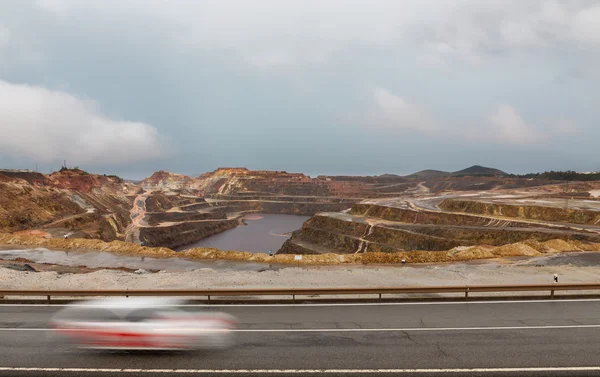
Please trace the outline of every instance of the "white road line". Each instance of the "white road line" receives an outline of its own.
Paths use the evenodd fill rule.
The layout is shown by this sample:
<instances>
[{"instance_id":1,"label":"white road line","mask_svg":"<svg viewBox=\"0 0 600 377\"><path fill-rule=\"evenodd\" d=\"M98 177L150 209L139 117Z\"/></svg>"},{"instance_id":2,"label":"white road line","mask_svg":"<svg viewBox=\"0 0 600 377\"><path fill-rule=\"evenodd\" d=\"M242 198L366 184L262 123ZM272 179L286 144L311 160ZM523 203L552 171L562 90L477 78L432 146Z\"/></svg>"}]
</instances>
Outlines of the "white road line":
<instances>
[{"instance_id":1,"label":"white road line","mask_svg":"<svg viewBox=\"0 0 600 377\"><path fill-rule=\"evenodd\" d=\"M159 307L329 307L352 306L393 306L416 305L466 305L489 304L505 304L524 303L528 304L545 303L588 302L600 302L600 299L567 299L563 300L558 298L554 300L516 300L486 301L466 301L444 302L409 302L387 303L318 303L296 304L199 304L177 305L159 305ZM4 304L0 303L0 308L5 307L62 307L66 306L87 307L91 307L92 305L72 303L74 304Z\"/></svg>"},{"instance_id":2,"label":"white road line","mask_svg":"<svg viewBox=\"0 0 600 377\"><path fill-rule=\"evenodd\" d=\"M64 372L81 373L85 372L104 373L178 374L176 373L195 374L393 374L442 374L446 373L450 374L463 373L498 373L549 372L593 372L600 371L600 366L594 366L592 367L536 367L526 368L482 368L440 369L238 369L232 370L224 369L220 370L214 369L127 369L83 368L52 368L30 367L0 367L0 372Z\"/></svg>"},{"instance_id":3,"label":"white road line","mask_svg":"<svg viewBox=\"0 0 600 377\"><path fill-rule=\"evenodd\" d=\"M514 326L492 327L448 327L412 328L354 328L342 329L338 328L332 329L233 329L232 332L252 332L265 333L272 332L276 333L309 332L438 332L461 331L492 331L515 330L527 330L568 329L589 329L600 328L600 324L594 324L592 325L555 325L533 326ZM50 328L0 328L0 331L54 331Z\"/></svg>"}]
</instances>

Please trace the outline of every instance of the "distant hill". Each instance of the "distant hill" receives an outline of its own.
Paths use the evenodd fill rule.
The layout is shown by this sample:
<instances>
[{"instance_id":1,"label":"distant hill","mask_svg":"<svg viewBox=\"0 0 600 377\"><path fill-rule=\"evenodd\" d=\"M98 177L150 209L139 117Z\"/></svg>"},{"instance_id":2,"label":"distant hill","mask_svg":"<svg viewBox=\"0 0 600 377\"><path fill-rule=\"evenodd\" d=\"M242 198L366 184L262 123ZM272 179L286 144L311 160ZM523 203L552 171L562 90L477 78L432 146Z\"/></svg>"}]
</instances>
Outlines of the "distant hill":
<instances>
[{"instance_id":1,"label":"distant hill","mask_svg":"<svg viewBox=\"0 0 600 377\"><path fill-rule=\"evenodd\" d=\"M412 174L408 177L423 178L430 178L445 177L453 175L451 174L453 173L443 171L435 170L424 170Z\"/></svg>"},{"instance_id":2,"label":"distant hill","mask_svg":"<svg viewBox=\"0 0 600 377\"><path fill-rule=\"evenodd\" d=\"M454 176L454 177L469 176L488 176L507 175L507 173L497 169L476 165L459 171L453 172L448 172L436 170L425 170L414 173L408 176L408 178L420 178L424 179L445 177L449 177Z\"/></svg>"},{"instance_id":3,"label":"distant hill","mask_svg":"<svg viewBox=\"0 0 600 377\"><path fill-rule=\"evenodd\" d=\"M476 165L466 169L452 173L452 176L496 176L501 175L503 176L508 174L498 169L490 168Z\"/></svg>"}]
</instances>

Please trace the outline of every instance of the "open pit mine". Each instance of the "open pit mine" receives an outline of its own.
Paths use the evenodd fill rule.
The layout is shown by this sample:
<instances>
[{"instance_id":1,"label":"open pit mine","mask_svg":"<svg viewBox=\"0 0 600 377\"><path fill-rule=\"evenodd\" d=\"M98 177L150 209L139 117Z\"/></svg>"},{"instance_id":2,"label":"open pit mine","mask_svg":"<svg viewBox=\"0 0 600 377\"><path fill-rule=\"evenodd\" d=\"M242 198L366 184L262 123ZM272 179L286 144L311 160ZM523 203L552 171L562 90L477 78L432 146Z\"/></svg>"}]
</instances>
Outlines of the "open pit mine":
<instances>
[{"instance_id":1,"label":"open pit mine","mask_svg":"<svg viewBox=\"0 0 600 377\"><path fill-rule=\"evenodd\" d=\"M118 177L90 174L78 169L66 169L48 175L26 171L0 170L0 232L5 243L19 243L71 248L67 243L78 240L123 241L118 247L101 247L95 242L77 244L85 248L118 249L121 253L129 246L136 253L163 256L179 255L194 258L210 258L268 260L268 256L194 249L176 253L170 249L189 244L244 224L243 216L248 213L285 214L312 216L279 249L271 261L286 263L296 254L306 255L304 263L357 262L368 263L409 261L422 262L491 258L501 256L530 256L563 251L600 250L600 182L564 182L509 177L501 171L476 166L457 173L425 171L405 177L390 174L370 177L328 176L311 177L282 171L253 171L243 168L221 168L195 178L163 171L158 172L138 183L124 180Z\"/></svg>"}]
</instances>

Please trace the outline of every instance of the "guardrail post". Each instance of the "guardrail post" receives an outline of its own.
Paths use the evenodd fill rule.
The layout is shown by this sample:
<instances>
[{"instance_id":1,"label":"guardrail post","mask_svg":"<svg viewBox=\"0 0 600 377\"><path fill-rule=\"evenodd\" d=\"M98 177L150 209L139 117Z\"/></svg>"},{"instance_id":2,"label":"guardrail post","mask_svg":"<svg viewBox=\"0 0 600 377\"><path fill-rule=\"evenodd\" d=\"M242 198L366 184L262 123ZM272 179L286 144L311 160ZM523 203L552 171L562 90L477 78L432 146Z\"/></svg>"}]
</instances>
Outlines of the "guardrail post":
<instances>
[{"instance_id":1,"label":"guardrail post","mask_svg":"<svg viewBox=\"0 0 600 377\"><path fill-rule=\"evenodd\" d=\"M296 303L295 298L295 294L292 294L293 301L294 305Z\"/></svg>"},{"instance_id":2,"label":"guardrail post","mask_svg":"<svg viewBox=\"0 0 600 377\"><path fill-rule=\"evenodd\" d=\"M468 301L468 297L469 289L467 286L465 293L465 301Z\"/></svg>"},{"instance_id":3,"label":"guardrail post","mask_svg":"<svg viewBox=\"0 0 600 377\"><path fill-rule=\"evenodd\" d=\"M381 302L382 295L383 294L379 293L379 297L378 302Z\"/></svg>"},{"instance_id":4,"label":"guardrail post","mask_svg":"<svg viewBox=\"0 0 600 377\"><path fill-rule=\"evenodd\" d=\"M49 295L47 295L47 303L50 304L51 302L51 296Z\"/></svg>"},{"instance_id":5,"label":"guardrail post","mask_svg":"<svg viewBox=\"0 0 600 377\"><path fill-rule=\"evenodd\" d=\"M554 290L551 290L551 299L554 299L555 298L554 294Z\"/></svg>"},{"instance_id":6,"label":"guardrail post","mask_svg":"<svg viewBox=\"0 0 600 377\"><path fill-rule=\"evenodd\" d=\"M207 295L208 299L208 302L210 305L211 301L211 296L209 295Z\"/></svg>"}]
</instances>

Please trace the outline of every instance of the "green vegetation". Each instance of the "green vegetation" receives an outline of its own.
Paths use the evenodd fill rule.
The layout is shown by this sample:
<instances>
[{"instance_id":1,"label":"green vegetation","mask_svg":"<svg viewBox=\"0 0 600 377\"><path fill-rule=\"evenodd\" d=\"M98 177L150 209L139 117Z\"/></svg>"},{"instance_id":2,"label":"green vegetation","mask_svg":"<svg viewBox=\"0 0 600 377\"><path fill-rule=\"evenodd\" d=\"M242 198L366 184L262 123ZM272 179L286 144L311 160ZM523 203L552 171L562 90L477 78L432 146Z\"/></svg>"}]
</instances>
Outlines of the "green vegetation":
<instances>
[{"instance_id":1,"label":"green vegetation","mask_svg":"<svg viewBox=\"0 0 600 377\"><path fill-rule=\"evenodd\" d=\"M89 173L83 170L82 170L77 166L73 168L69 168L63 165L59 171L60 172L64 172L68 171L77 173L81 175L89 175Z\"/></svg>"},{"instance_id":2,"label":"green vegetation","mask_svg":"<svg viewBox=\"0 0 600 377\"><path fill-rule=\"evenodd\" d=\"M533 173L522 175L511 175L512 177L525 178L531 178L547 180L568 181L600 181L600 172L593 173L589 174L580 173L573 171L549 171L551 172L537 173Z\"/></svg>"},{"instance_id":3,"label":"green vegetation","mask_svg":"<svg viewBox=\"0 0 600 377\"><path fill-rule=\"evenodd\" d=\"M103 174L104 176L117 181L117 183L122 183L125 181L122 178L116 175L111 175Z\"/></svg>"}]
</instances>

